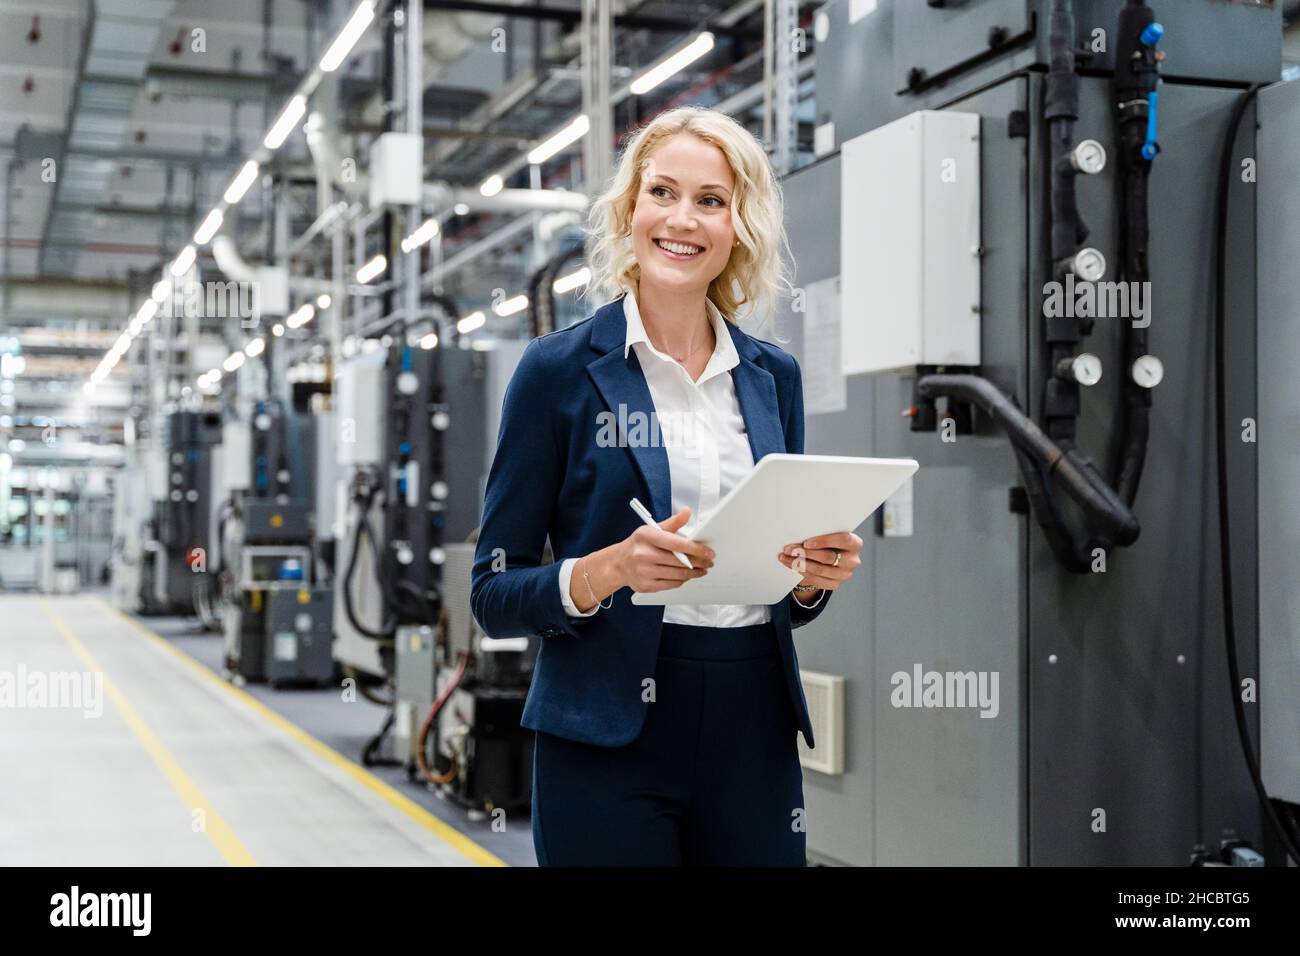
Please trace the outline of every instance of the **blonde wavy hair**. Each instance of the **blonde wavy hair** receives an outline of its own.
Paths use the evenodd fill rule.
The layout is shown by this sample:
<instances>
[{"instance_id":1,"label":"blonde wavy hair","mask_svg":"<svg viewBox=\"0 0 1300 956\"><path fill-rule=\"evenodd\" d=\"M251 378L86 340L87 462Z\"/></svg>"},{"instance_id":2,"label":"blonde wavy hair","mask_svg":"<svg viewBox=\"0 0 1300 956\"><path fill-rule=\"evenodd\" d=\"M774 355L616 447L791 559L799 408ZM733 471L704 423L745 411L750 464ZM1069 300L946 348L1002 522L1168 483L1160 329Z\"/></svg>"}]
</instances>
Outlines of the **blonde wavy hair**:
<instances>
[{"instance_id":1,"label":"blonde wavy hair","mask_svg":"<svg viewBox=\"0 0 1300 956\"><path fill-rule=\"evenodd\" d=\"M640 130L627 143L608 187L591 205L588 216L587 257L592 276L586 294L618 296L623 286L638 289L640 274L631 236L632 211L651 153L668 137L687 132L721 150L733 174L732 221L739 245L734 247L723 271L710 284L707 295L727 320L739 326L742 307L748 316L761 300L766 302L765 316L772 313L778 293L792 290L783 251L788 253L780 184L762 145L748 130L726 114L707 108L683 106L661 113Z\"/></svg>"}]
</instances>

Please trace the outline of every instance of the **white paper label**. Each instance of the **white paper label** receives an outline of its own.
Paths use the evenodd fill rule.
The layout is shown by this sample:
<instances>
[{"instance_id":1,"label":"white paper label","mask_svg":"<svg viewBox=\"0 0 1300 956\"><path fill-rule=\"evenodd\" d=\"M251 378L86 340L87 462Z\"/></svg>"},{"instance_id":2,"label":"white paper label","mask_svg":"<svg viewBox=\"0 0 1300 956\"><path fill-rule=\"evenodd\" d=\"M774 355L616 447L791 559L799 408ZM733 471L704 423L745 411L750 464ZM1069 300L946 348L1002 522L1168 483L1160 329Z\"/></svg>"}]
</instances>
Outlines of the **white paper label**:
<instances>
[{"instance_id":1,"label":"white paper label","mask_svg":"<svg viewBox=\"0 0 1300 956\"><path fill-rule=\"evenodd\" d=\"M838 276L809 284L805 289L805 304L802 373L805 403L805 414L843 411L847 407L845 378L842 361L840 280Z\"/></svg>"},{"instance_id":2,"label":"white paper label","mask_svg":"<svg viewBox=\"0 0 1300 956\"><path fill-rule=\"evenodd\" d=\"M274 656L277 661L293 661L297 659L297 636L292 632L277 632L274 636Z\"/></svg>"}]
</instances>

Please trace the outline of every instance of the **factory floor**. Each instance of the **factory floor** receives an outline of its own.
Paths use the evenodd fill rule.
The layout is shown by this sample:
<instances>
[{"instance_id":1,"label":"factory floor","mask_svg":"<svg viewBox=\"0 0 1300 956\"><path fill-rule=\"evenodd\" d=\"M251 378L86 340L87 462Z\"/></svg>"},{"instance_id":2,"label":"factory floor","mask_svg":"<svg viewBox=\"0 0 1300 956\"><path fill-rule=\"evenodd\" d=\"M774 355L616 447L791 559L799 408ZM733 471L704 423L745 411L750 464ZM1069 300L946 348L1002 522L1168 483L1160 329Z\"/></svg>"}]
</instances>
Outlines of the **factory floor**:
<instances>
[{"instance_id":1,"label":"factory floor","mask_svg":"<svg viewBox=\"0 0 1300 956\"><path fill-rule=\"evenodd\" d=\"M383 710L363 700L343 702L338 688L277 690L262 686L234 687L220 678L222 639L181 618L133 618L117 611L103 596L0 595L0 865L412 865L435 866L535 865L527 813L507 817L502 831L409 779L402 768L363 768L358 755L383 723Z\"/></svg>"}]
</instances>

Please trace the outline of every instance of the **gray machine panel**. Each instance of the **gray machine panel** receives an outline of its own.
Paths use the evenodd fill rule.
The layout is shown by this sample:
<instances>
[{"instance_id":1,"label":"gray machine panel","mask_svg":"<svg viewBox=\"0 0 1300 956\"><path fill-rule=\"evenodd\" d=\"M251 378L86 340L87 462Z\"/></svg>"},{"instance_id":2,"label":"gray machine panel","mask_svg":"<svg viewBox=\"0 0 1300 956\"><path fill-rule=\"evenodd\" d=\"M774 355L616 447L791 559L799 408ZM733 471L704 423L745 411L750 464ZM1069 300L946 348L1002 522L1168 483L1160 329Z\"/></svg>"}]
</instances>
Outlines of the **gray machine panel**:
<instances>
[{"instance_id":1,"label":"gray machine panel","mask_svg":"<svg viewBox=\"0 0 1300 956\"><path fill-rule=\"evenodd\" d=\"M810 852L826 860L854 863L1184 864L1194 843L1214 844L1228 832L1259 842L1258 811L1236 742L1223 653L1214 496L1211 351L1212 216L1217 148L1237 92L1220 82L1276 76L1278 11L1210 0L1152 4L1168 28L1168 75L1209 79L1166 83L1161 96L1161 152L1151 177L1152 351L1164 361L1167 377L1155 394L1150 448L1135 511L1144 528L1136 547L1113 552L1107 572L1077 577L1059 568L1033 519L1009 512L1007 491L1020 483L1008 442L984 428L945 447L934 434L911 434L900 412L910 401L909 383L895 374L848 378L846 410L807 416L810 453L915 455L922 465L915 487L913 537L883 539L864 527L864 567L817 621L796 633L803 668L846 676L846 770L840 777L806 773ZM836 144L915 110L950 107L982 114L982 371L1035 415L1041 399L1042 286L1046 279L1041 73L1022 70L1040 58L1036 48L1018 49L916 94L896 95L909 55L896 28L897 0L849 26L846 0L834 0L830 36L818 48L818 122L834 122ZM1255 414L1255 187L1234 180L1230 188L1228 398L1230 423ZM786 178L787 223L801 287L838 272L839 158L833 155ZM964 723L951 712L898 710L889 704L890 673L911 663L942 670L997 670L1001 677L999 718ZM1242 674L1255 674L1255 446L1234 442L1229 460ZM1111 422L1120 376L1116 320L1099 320L1085 347L1104 361L1103 382L1084 395L1078 445L1109 472ZM1079 184L1079 204L1096 244L1113 264L1117 259L1114 167ZM1075 136L1099 138L1114 154L1108 81L1086 78ZM1080 36L1097 20L1112 29L1120 0L1080 0ZM787 316L777 339L805 362L800 316ZM1031 118L1029 140L1009 138L1006 118L1015 109ZM984 40L955 25L943 49ZM1254 150L1248 115L1237 158ZM1246 31L1235 47L1220 38Z\"/></svg>"},{"instance_id":2,"label":"gray machine panel","mask_svg":"<svg viewBox=\"0 0 1300 956\"><path fill-rule=\"evenodd\" d=\"M1262 773L1269 795L1300 804L1300 586L1300 512L1294 501L1300 483L1300 379L1295 372L1300 350L1300 274L1294 266L1294 251L1300 247L1300 105L1300 80L1263 89L1259 102L1259 203L1271 214L1259 216L1259 422L1263 432L1258 441L1259 492L1260 738Z\"/></svg>"},{"instance_id":3,"label":"gray machine panel","mask_svg":"<svg viewBox=\"0 0 1300 956\"><path fill-rule=\"evenodd\" d=\"M989 55L990 46L986 43L972 43L972 38L988 38L998 31L1009 48L1032 48L1034 39L1034 12L1025 0L974 0L945 7L936 7L924 2L905 2L893 5L893 32L897 42L896 49L911 53L896 59L895 90L905 87L912 70L919 70L928 78L941 77L945 72L959 69L977 58ZM886 11L878 10L874 15L889 15Z\"/></svg>"},{"instance_id":4,"label":"gray machine panel","mask_svg":"<svg viewBox=\"0 0 1300 956\"><path fill-rule=\"evenodd\" d=\"M311 681L320 683L329 680L333 673L332 640L332 591L328 588L270 589L265 592L265 608L264 666L267 680L273 682Z\"/></svg>"},{"instance_id":5,"label":"gray machine panel","mask_svg":"<svg viewBox=\"0 0 1300 956\"><path fill-rule=\"evenodd\" d=\"M831 121L835 126L835 145L913 111L946 105L1014 72L1049 62L1047 24L1052 0L972 0L938 9L921 0L878 0L869 14L850 23L851 0L832 0L818 10L830 19L828 35L817 43L816 89L818 125ZM1267 0L1152 0L1151 5L1167 31L1160 47L1167 55L1163 71L1168 78L1191 77L1231 82L1269 82L1280 78L1281 3ZM1124 0L1075 0L1079 44L1092 42L1094 29L1105 29L1108 42ZM1011 40L1022 34L1027 23L1037 27L1037 42L1007 44L996 56L987 56L989 29L1001 26ZM933 77L966 63L946 80L900 96L914 67ZM1109 53L1098 53L1089 68L1111 70Z\"/></svg>"},{"instance_id":6,"label":"gray machine panel","mask_svg":"<svg viewBox=\"0 0 1300 956\"><path fill-rule=\"evenodd\" d=\"M310 540L312 535L312 515L309 504L303 501L281 502L264 498L246 498L242 505L244 525L244 536L246 540L264 542L289 542L296 543Z\"/></svg>"},{"instance_id":7,"label":"gray machine panel","mask_svg":"<svg viewBox=\"0 0 1300 956\"><path fill-rule=\"evenodd\" d=\"M1281 76L1282 0L1148 0L1165 32L1159 47L1167 54L1162 70L1168 79L1192 78L1197 81L1274 82ZM1107 40L1115 29L1118 12L1126 0L1074 0L1080 45L1091 44L1096 29L1105 29ZM1109 44L1087 64L1090 69L1113 70L1113 46ZM1044 19L1051 8L1051 0L1033 0ZM1040 47L1040 61L1047 62L1048 50L1045 40Z\"/></svg>"},{"instance_id":8,"label":"gray machine panel","mask_svg":"<svg viewBox=\"0 0 1300 956\"><path fill-rule=\"evenodd\" d=\"M1023 861L1022 754L1023 520L1008 512L1008 489L1017 483L1014 461L1000 435L986 432L943 444L937 434L913 434L900 414L912 403L911 379L892 373L847 378L845 411L808 415L806 449L810 453L915 457L922 464L913 488L914 535L882 538L870 520L857 530L864 539L863 567L816 622L796 632L802 668L845 677L846 763L843 776L805 773L809 853L822 860L860 865L1015 864ZM960 109L982 113L982 234L1004 239L990 243L982 260L985 312L981 348L989 369L1004 387L1013 388L1024 360L1023 319L1027 306L1024 282L991 282L989 278L1023 268L1025 211L1021 188L1027 166L1025 142L1006 137L1006 114L1025 105L1025 81L1013 80L961 104ZM840 166L838 154L786 178L787 226L797 261L796 288L839 272ZM998 715L982 719L976 710L896 709L891 703L891 675L919 664L926 670L998 673ZM787 314L776 325L802 365L806 351L801 315ZM844 321L854 320L846 303Z\"/></svg>"},{"instance_id":9,"label":"gray machine panel","mask_svg":"<svg viewBox=\"0 0 1300 956\"><path fill-rule=\"evenodd\" d=\"M474 349L446 349L443 356L446 394L451 422L445 445L445 464L450 506L447 511L444 541L450 543L464 542L478 525L483 460L486 454L486 419L488 415L488 353Z\"/></svg>"},{"instance_id":10,"label":"gray machine panel","mask_svg":"<svg viewBox=\"0 0 1300 956\"><path fill-rule=\"evenodd\" d=\"M1258 814L1232 724L1222 633L1213 452L1211 292L1213 219L1219 143L1237 91L1171 84L1162 93L1161 153L1152 170L1150 195L1152 299L1150 350L1164 362L1165 380L1154 393L1147 460L1134 511L1143 528L1135 546L1113 552L1105 572L1080 576L1063 573L1035 527L1029 566L1030 623L1030 861L1044 864L1184 865L1195 842L1217 843L1227 828L1248 839L1258 838ZM1255 352L1254 188L1235 179L1230 190L1228 404L1230 422L1252 413ZM1256 551L1254 452L1237 441L1229 459L1237 569L1237 608L1243 673L1254 673L1255 572L1247 556ZM1078 443L1108 473L1113 414L1121 376L1117 322L1099 319L1086 347L1104 361L1103 379L1084 396ZM1096 245L1112 263L1117 261L1113 167L1079 185L1079 201ZM1083 81L1077 136L1093 136L1114 153L1109 88L1105 80ZM1041 320L1030 321L1032 381L1041 381ZM1032 259L1031 290L1050 279L1041 256ZM1247 116L1237 155L1252 155L1252 124ZM1104 810L1107 832L1094 832L1091 822ZM1029 406L1037 415L1041 394L1030 392ZM1036 162L1029 181L1042 181Z\"/></svg>"}]
</instances>

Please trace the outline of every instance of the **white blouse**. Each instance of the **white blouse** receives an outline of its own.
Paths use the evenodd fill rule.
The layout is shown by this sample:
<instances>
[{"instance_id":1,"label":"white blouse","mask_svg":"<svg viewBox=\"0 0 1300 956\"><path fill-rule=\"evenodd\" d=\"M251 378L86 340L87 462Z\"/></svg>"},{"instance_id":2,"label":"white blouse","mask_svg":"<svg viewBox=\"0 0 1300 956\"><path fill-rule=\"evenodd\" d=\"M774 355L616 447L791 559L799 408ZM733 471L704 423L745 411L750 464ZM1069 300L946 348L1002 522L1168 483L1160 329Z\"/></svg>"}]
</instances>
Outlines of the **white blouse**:
<instances>
[{"instance_id":1,"label":"white blouse","mask_svg":"<svg viewBox=\"0 0 1300 956\"><path fill-rule=\"evenodd\" d=\"M678 533L688 537L716 507L723 497L750 472L755 464L730 371L740 361L724 318L713 303L706 299L706 308L713 325L717 345L699 379L693 382L682 364L651 346L632 290L625 288L623 305L627 328L624 355L634 348L651 394L669 464L673 513L690 506L691 519ZM738 627L771 621L769 605L665 605L663 622L710 627ZM563 560L558 578L565 610L575 618L596 614L599 604L583 615L570 598L570 583L577 558Z\"/></svg>"}]
</instances>

